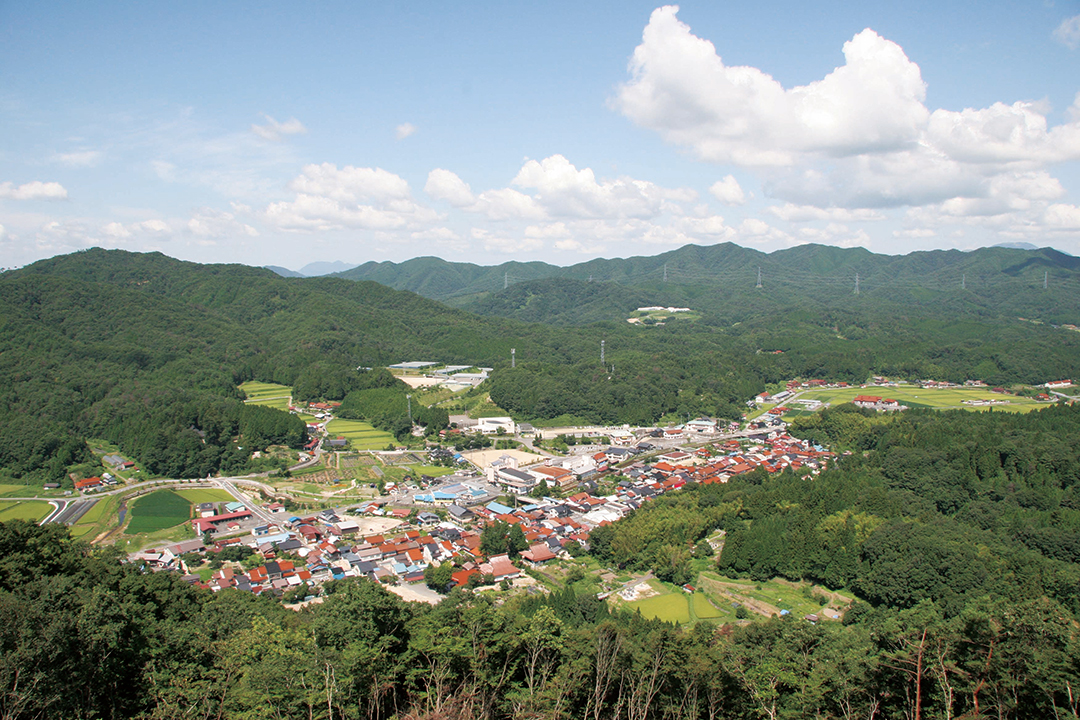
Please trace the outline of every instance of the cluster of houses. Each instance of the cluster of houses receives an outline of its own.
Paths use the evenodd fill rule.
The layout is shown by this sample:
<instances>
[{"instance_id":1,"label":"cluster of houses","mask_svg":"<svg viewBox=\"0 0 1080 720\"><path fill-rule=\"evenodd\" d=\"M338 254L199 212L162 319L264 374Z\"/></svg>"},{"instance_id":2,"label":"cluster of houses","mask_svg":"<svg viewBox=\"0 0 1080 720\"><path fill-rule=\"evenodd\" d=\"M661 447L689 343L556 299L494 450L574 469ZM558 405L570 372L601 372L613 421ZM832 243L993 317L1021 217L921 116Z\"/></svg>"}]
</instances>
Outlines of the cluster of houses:
<instances>
[{"instance_id":1,"label":"cluster of houses","mask_svg":"<svg viewBox=\"0 0 1080 720\"><path fill-rule=\"evenodd\" d=\"M907 406L901 405L896 399L883 398L879 396L863 395L859 395L854 398L852 402L858 407L880 411L898 411L907 409Z\"/></svg>"}]
</instances>

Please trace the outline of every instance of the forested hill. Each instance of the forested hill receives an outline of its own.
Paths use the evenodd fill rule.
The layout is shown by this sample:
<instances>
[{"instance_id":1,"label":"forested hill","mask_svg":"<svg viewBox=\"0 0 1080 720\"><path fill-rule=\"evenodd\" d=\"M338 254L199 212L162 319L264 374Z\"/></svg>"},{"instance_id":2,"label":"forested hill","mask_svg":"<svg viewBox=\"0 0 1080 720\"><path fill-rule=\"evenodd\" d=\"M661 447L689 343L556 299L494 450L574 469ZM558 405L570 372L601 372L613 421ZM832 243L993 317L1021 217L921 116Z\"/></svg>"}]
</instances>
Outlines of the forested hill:
<instances>
[{"instance_id":1,"label":"forested hill","mask_svg":"<svg viewBox=\"0 0 1080 720\"><path fill-rule=\"evenodd\" d=\"M634 327L620 319L571 328L478 316L375 283L331 278L282 278L265 269L181 262L157 253L141 254L96 249L50 259L0 275L0 476L21 479L61 478L88 457L85 437L110 439L156 474L191 476L244 467L236 439L241 435L296 440L297 428L266 426L267 420L242 407L236 385L250 379L292 385L296 399L341 399L361 382L356 369L418 359L496 368L484 387L494 402L521 420L557 418L590 423L653 423L666 414L737 417L746 399L770 383L797 376L861 382L870 374L962 380L976 378L999 384L1080 376L1080 333L1010 318L937 315L916 316L797 306L736 320L703 313L698 320L675 320L662 327ZM536 311L528 320L560 314L568 325L588 310L603 315L650 297L644 291L612 284L613 297L599 283L561 281L559 294L524 301ZM716 289L688 285L703 303ZM516 348L517 368L509 368L510 348ZM605 363L600 363L600 340L606 341Z\"/></svg>"},{"instance_id":2,"label":"forested hill","mask_svg":"<svg viewBox=\"0 0 1080 720\"><path fill-rule=\"evenodd\" d=\"M607 295L608 302L594 304L575 316L578 323L617 319L644 296L649 304L684 305L734 321L795 307L846 310L885 314L964 315L989 318L1021 316L1056 323L1080 323L1080 259L1049 249L1027 250L995 247L966 252L956 250L917 252L901 256L878 255L861 248L846 249L809 244L768 254L726 243L712 246L689 245L657 256L594 260L567 267L538 263L509 263L487 267L466 263L452 263L436 258L419 258L400 263L367 263L338 275L343 278L372 280L481 313L560 323L571 321L560 302L569 281L602 283L593 293ZM551 305L554 314L545 316L537 309ZM854 296L857 275L860 295ZM756 287L760 269L762 288Z\"/></svg>"}]
</instances>

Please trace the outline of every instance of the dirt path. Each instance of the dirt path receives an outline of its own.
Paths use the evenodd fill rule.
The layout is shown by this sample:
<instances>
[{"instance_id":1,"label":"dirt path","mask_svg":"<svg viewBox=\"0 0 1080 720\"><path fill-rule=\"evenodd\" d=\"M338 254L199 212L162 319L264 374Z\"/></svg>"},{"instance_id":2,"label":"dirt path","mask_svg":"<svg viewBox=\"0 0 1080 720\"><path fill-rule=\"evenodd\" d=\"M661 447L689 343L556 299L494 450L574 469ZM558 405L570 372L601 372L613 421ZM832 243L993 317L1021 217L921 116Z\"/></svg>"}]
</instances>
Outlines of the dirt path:
<instances>
[{"instance_id":1,"label":"dirt path","mask_svg":"<svg viewBox=\"0 0 1080 720\"><path fill-rule=\"evenodd\" d=\"M826 589L825 587L816 584L811 586L812 593L827 597L832 606L838 608L845 608L853 602L853 598ZM785 579L777 577L773 580L778 583L794 589L799 589L800 585Z\"/></svg>"}]
</instances>

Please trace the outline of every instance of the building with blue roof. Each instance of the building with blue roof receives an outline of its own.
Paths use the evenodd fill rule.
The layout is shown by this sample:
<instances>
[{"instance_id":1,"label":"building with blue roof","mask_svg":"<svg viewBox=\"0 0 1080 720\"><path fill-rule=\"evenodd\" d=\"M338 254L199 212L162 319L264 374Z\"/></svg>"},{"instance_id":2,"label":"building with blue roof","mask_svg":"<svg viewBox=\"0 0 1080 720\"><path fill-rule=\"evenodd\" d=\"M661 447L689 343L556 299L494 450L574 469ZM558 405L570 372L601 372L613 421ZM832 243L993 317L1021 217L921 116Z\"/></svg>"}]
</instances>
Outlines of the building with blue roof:
<instances>
[{"instance_id":1,"label":"building with blue roof","mask_svg":"<svg viewBox=\"0 0 1080 720\"><path fill-rule=\"evenodd\" d=\"M496 514L509 514L513 512L514 509L497 502L493 501L484 507L488 510Z\"/></svg>"}]
</instances>

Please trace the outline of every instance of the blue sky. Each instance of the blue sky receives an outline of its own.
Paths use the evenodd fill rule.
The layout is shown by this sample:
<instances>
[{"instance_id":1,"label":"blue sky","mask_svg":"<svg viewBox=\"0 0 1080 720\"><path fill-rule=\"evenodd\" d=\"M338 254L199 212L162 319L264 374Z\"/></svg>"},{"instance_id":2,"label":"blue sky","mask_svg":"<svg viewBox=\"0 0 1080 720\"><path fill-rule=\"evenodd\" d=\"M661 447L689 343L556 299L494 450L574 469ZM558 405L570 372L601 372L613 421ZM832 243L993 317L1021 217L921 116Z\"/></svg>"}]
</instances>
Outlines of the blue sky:
<instances>
[{"instance_id":1,"label":"blue sky","mask_svg":"<svg viewBox=\"0 0 1080 720\"><path fill-rule=\"evenodd\" d=\"M850 3L683 3L678 7L636 2L510 4L450 3L4 3L0 16L0 267L95 246L158 251L187 260L299 267L314 261L402 260L426 254L484 264L537 259L563 265L597 257L651 255L689 243L731 242L768 251L809 242L866 248L882 254L1022 241L1080 255L1080 2Z\"/></svg>"}]
</instances>

